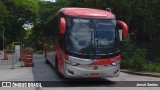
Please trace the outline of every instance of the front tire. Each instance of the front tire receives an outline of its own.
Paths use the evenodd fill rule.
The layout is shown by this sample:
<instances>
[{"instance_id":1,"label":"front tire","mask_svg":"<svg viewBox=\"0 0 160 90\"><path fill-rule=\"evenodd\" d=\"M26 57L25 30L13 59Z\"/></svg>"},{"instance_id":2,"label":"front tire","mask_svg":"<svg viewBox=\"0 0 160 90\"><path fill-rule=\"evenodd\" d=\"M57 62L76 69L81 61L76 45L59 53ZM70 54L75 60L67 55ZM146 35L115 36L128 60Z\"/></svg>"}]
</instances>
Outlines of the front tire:
<instances>
[{"instance_id":1,"label":"front tire","mask_svg":"<svg viewBox=\"0 0 160 90\"><path fill-rule=\"evenodd\" d=\"M46 64L50 64L48 60L46 58L45 62Z\"/></svg>"},{"instance_id":2,"label":"front tire","mask_svg":"<svg viewBox=\"0 0 160 90\"><path fill-rule=\"evenodd\" d=\"M47 51L45 49L45 63L48 64L49 64L49 62L47 58Z\"/></svg>"},{"instance_id":3,"label":"front tire","mask_svg":"<svg viewBox=\"0 0 160 90\"><path fill-rule=\"evenodd\" d=\"M58 64L58 60L56 56L55 64L55 68L57 72L57 74L60 79L65 79L65 78L59 71Z\"/></svg>"}]
</instances>

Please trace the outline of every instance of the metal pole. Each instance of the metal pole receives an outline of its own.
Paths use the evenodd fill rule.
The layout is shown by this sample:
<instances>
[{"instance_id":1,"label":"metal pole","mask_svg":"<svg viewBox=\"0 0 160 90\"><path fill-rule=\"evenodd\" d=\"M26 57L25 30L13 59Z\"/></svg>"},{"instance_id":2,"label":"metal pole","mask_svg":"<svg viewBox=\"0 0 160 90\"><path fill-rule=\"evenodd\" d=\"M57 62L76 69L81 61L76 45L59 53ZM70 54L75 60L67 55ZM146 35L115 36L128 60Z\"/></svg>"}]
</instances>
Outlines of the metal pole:
<instances>
[{"instance_id":1,"label":"metal pole","mask_svg":"<svg viewBox=\"0 0 160 90\"><path fill-rule=\"evenodd\" d=\"M3 28L3 52L4 50L4 38L5 28Z\"/></svg>"},{"instance_id":2,"label":"metal pole","mask_svg":"<svg viewBox=\"0 0 160 90\"><path fill-rule=\"evenodd\" d=\"M22 43L20 42L12 42L13 45L17 44L15 43L20 43L20 53L21 51L22 47ZM22 64L22 60L21 63L21 68L23 65ZM14 51L16 52L18 51ZM17 54L18 53L16 53L16 54ZM20 54L20 55L21 55L22 54ZM18 58L18 55L17 56ZM17 60L18 60L18 59L17 58Z\"/></svg>"},{"instance_id":3,"label":"metal pole","mask_svg":"<svg viewBox=\"0 0 160 90\"><path fill-rule=\"evenodd\" d=\"M20 58L21 59L21 68L23 65L22 65L22 62L23 62L22 59ZM23 54L23 51L21 50L21 54ZM21 57L21 55L20 56ZM22 48L21 48L22 49Z\"/></svg>"},{"instance_id":4,"label":"metal pole","mask_svg":"<svg viewBox=\"0 0 160 90\"><path fill-rule=\"evenodd\" d=\"M3 26L3 60L4 58L4 34L5 28ZM3 63L3 62L2 61L2 63Z\"/></svg>"},{"instance_id":5,"label":"metal pole","mask_svg":"<svg viewBox=\"0 0 160 90\"><path fill-rule=\"evenodd\" d=\"M17 52L15 52L16 56L15 54L16 62L17 64L18 61L18 57Z\"/></svg>"},{"instance_id":6,"label":"metal pole","mask_svg":"<svg viewBox=\"0 0 160 90\"><path fill-rule=\"evenodd\" d=\"M13 50L12 52L12 68L10 69L14 69L13 62Z\"/></svg>"},{"instance_id":7,"label":"metal pole","mask_svg":"<svg viewBox=\"0 0 160 90\"><path fill-rule=\"evenodd\" d=\"M13 63L14 65L13 59L14 61L13 56L13 49L12 52L12 60L11 58L12 62L12 68L10 69L15 69Z\"/></svg>"}]
</instances>

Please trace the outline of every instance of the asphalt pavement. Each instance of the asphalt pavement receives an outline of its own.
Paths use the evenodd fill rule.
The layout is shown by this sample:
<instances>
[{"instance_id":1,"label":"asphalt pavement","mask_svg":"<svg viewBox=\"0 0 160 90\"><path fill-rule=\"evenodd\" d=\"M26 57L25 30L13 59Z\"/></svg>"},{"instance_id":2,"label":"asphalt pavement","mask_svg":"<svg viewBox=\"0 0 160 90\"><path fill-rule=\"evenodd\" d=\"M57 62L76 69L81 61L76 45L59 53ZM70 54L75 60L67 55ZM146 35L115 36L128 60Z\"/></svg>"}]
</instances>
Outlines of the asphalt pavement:
<instances>
[{"instance_id":1,"label":"asphalt pavement","mask_svg":"<svg viewBox=\"0 0 160 90\"><path fill-rule=\"evenodd\" d=\"M51 65L47 65L45 62L44 57L43 55L34 55L34 67L22 67L22 65L21 61L18 61L14 67L16 69L9 69L10 65L0 65L0 81L50 81L53 83L50 85L54 85L54 87L50 87L32 88L23 88L23 90L31 90L29 89L38 90L49 90L53 89L64 90L100 90L115 90L113 89L132 90L136 89L143 90L159 90L160 84L159 87L138 87L132 86L135 84L140 81L150 82L151 81L156 81L160 82L160 78L147 76L143 76L127 73L121 72L119 77L110 78L102 79L96 80L98 79L63 79L59 78L55 69ZM0 90L3 89L9 90L11 88L0 88ZM14 88L15 90L19 90L20 88ZM69 80L70 81L75 81L73 82L65 82ZM121 87L121 84L123 87L123 84L125 88ZM56 85L58 86L55 86ZM22 90L22 87L21 89Z\"/></svg>"}]
</instances>

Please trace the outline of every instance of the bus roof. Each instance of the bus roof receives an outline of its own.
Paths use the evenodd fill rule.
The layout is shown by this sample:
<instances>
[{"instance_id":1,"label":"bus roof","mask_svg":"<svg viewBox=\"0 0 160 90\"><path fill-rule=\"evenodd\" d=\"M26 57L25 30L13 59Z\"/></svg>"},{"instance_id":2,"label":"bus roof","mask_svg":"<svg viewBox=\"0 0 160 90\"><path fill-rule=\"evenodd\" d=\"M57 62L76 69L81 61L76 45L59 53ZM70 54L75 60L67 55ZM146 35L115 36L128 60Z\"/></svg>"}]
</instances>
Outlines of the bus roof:
<instances>
[{"instance_id":1,"label":"bus roof","mask_svg":"<svg viewBox=\"0 0 160 90\"><path fill-rule=\"evenodd\" d=\"M65 15L73 16L88 17L103 18L115 18L115 15L110 12L109 12L105 10L96 9L86 8L63 8L58 11L62 13Z\"/></svg>"}]
</instances>

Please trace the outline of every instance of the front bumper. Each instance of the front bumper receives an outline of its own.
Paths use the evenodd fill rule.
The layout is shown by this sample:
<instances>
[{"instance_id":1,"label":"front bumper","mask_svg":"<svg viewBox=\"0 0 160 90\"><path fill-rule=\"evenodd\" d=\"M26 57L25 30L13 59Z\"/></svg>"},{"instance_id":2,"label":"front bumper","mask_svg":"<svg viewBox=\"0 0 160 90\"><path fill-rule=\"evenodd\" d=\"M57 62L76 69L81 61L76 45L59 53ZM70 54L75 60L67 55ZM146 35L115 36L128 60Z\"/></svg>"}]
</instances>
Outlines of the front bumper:
<instances>
[{"instance_id":1,"label":"front bumper","mask_svg":"<svg viewBox=\"0 0 160 90\"><path fill-rule=\"evenodd\" d=\"M93 69L95 68L91 68L95 66L91 66L90 68L86 68L82 67L84 68L77 66L73 66L65 63L64 67L64 71L63 75L64 73L64 77L69 78L93 78L89 76L91 75L89 74L92 74L96 73L100 74L100 76L96 78L114 77L115 77L119 76L120 70L120 64L115 65L117 66L109 65L104 66L106 65L96 66L99 68L95 70Z\"/></svg>"}]
</instances>

